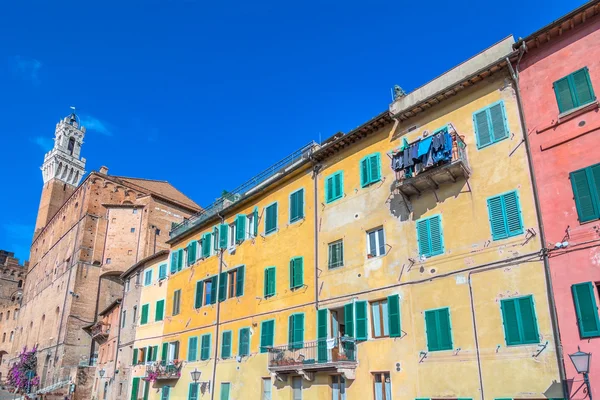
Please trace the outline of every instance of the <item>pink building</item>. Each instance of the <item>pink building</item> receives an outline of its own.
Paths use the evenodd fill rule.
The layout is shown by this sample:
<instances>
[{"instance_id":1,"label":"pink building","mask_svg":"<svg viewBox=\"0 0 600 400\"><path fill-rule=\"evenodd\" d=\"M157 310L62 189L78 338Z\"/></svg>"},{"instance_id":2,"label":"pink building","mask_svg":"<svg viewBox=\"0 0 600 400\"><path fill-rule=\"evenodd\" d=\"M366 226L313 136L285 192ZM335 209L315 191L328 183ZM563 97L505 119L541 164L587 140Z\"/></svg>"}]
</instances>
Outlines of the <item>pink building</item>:
<instances>
[{"instance_id":1,"label":"pink building","mask_svg":"<svg viewBox=\"0 0 600 400\"><path fill-rule=\"evenodd\" d=\"M598 311L600 282L600 113L597 96L600 92L600 1L594 0L520 41L514 47L523 58L513 63L518 74L521 99L529 141L542 221L542 232L546 245L555 301L558 325L563 349L563 360L569 397L576 399L588 398L588 394L582 375L578 374L568 356L579 350L593 354L589 375L593 396L600 397L600 320Z\"/></svg>"}]
</instances>

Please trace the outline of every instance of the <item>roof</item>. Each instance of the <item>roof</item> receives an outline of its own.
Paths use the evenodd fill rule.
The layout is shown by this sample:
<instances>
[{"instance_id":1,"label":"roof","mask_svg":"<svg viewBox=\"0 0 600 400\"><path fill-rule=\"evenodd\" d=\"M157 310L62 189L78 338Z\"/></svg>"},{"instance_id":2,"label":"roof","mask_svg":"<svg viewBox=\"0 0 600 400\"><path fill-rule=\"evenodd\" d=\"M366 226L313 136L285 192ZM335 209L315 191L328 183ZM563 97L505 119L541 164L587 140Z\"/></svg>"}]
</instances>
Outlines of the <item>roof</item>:
<instances>
[{"instance_id":1,"label":"roof","mask_svg":"<svg viewBox=\"0 0 600 400\"><path fill-rule=\"evenodd\" d=\"M528 48L532 48L535 44L537 48L541 43L550 41L551 39L561 35L566 31L571 30L584 23L591 18L600 14L600 0L591 0L567 14L536 31L523 39L519 39L513 46L517 50L524 42Z\"/></svg>"},{"instance_id":2,"label":"roof","mask_svg":"<svg viewBox=\"0 0 600 400\"><path fill-rule=\"evenodd\" d=\"M115 300L108 306L102 311L97 315L102 316L103 316L109 312L114 308L121 303L122 299L120 298L119 298Z\"/></svg>"},{"instance_id":3,"label":"roof","mask_svg":"<svg viewBox=\"0 0 600 400\"><path fill-rule=\"evenodd\" d=\"M169 254L169 250L161 250L139 261L133 265L128 269L120 275L121 279L125 279L129 276L139 268L143 267L147 263L159 259Z\"/></svg>"},{"instance_id":4,"label":"roof","mask_svg":"<svg viewBox=\"0 0 600 400\"><path fill-rule=\"evenodd\" d=\"M109 178L117 179L126 183L137 186L151 193L186 206L199 211L200 206L173 186L167 181L156 180L118 176L114 176L108 175Z\"/></svg>"}]
</instances>

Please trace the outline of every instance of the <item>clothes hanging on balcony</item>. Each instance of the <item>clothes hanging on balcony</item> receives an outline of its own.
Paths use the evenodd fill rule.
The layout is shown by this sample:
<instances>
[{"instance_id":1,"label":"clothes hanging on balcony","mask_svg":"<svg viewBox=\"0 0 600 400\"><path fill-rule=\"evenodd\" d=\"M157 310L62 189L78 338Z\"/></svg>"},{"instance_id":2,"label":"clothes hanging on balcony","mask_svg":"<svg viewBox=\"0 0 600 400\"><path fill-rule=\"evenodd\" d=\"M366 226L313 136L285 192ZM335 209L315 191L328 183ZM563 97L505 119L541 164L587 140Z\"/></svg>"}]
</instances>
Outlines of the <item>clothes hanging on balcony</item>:
<instances>
[{"instance_id":1,"label":"clothes hanging on balcony","mask_svg":"<svg viewBox=\"0 0 600 400\"><path fill-rule=\"evenodd\" d=\"M418 144L418 151L417 158L420 158L424 156L429 152L432 142L433 137L430 136L419 141Z\"/></svg>"},{"instance_id":2,"label":"clothes hanging on balcony","mask_svg":"<svg viewBox=\"0 0 600 400\"><path fill-rule=\"evenodd\" d=\"M401 150L401 152L409 148L409 144L406 138L404 136L402 145L399 149L400 152Z\"/></svg>"}]
</instances>

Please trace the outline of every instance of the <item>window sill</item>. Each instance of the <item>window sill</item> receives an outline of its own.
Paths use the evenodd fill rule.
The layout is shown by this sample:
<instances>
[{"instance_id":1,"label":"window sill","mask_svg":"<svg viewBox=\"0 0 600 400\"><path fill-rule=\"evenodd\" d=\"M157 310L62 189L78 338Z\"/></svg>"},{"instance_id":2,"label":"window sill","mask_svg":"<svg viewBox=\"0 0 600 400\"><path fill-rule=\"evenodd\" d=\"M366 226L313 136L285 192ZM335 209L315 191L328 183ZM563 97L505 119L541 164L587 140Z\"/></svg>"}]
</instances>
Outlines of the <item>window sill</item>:
<instances>
[{"instance_id":1,"label":"window sill","mask_svg":"<svg viewBox=\"0 0 600 400\"><path fill-rule=\"evenodd\" d=\"M290 226L299 222L301 222L305 220L305 219L304 215L303 217L296 219L292 221L289 221L288 226Z\"/></svg>"},{"instance_id":2,"label":"window sill","mask_svg":"<svg viewBox=\"0 0 600 400\"><path fill-rule=\"evenodd\" d=\"M325 202L326 206L327 205L331 204L343 198L343 194L342 196L335 198Z\"/></svg>"},{"instance_id":3,"label":"window sill","mask_svg":"<svg viewBox=\"0 0 600 400\"><path fill-rule=\"evenodd\" d=\"M274 234L278 232L279 230L280 229L276 229L272 231L271 231L267 233L267 232L264 233L264 237L266 237Z\"/></svg>"},{"instance_id":4,"label":"window sill","mask_svg":"<svg viewBox=\"0 0 600 400\"><path fill-rule=\"evenodd\" d=\"M554 121L547 126L541 128L536 130L536 134L540 134L551 129L555 128L561 124L570 120L576 117L599 108L599 103L597 99L595 101L559 114L556 121Z\"/></svg>"}]
</instances>

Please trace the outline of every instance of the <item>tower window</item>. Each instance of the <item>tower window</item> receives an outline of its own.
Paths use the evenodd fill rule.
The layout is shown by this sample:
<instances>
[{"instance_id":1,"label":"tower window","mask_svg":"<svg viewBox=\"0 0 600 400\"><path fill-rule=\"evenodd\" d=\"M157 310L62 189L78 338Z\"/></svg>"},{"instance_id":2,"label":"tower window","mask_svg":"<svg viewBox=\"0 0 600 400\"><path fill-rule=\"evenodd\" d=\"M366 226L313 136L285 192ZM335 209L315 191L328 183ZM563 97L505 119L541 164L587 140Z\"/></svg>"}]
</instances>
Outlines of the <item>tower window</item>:
<instances>
[{"instance_id":1,"label":"tower window","mask_svg":"<svg viewBox=\"0 0 600 400\"><path fill-rule=\"evenodd\" d=\"M69 140L68 145L68 152L72 155L74 150L75 142L75 138L71 137Z\"/></svg>"}]
</instances>

